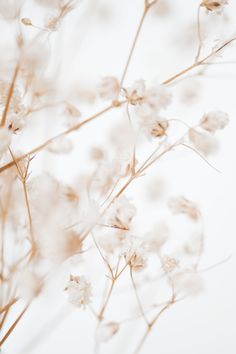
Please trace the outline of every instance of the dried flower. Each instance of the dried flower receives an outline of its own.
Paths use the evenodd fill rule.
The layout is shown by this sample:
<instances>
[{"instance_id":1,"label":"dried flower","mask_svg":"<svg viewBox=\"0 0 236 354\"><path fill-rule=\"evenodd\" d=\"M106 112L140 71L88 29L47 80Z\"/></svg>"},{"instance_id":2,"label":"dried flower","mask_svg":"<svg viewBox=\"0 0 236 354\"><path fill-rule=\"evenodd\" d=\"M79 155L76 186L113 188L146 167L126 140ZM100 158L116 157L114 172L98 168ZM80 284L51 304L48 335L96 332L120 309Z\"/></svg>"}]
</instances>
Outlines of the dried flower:
<instances>
[{"instance_id":1,"label":"dried flower","mask_svg":"<svg viewBox=\"0 0 236 354\"><path fill-rule=\"evenodd\" d=\"M228 4L228 0L215 0L217 1L211 0L203 0L200 6L205 7L208 11L212 11L221 12L224 6Z\"/></svg>"},{"instance_id":2,"label":"dried flower","mask_svg":"<svg viewBox=\"0 0 236 354\"><path fill-rule=\"evenodd\" d=\"M200 127L209 132L214 133L218 130L221 130L225 128L229 122L229 118L227 113L220 111L211 111L213 112L209 112L203 116L200 122Z\"/></svg>"},{"instance_id":3,"label":"dried flower","mask_svg":"<svg viewBox=\"0 0 236 354\"><path fill-rule=\"evenodd\" d=\"M140 80L135 82L131 87L124 89L124 93L126 98L131 105L138 105L136 110L139 115L147 116L145 117L155 115L163 109L164 109L170 104L171 100L171 95L168 89L161 85L155 85L149 88L146 87L144 80Z\"/></svg>"},{"instance_id":4,"label":"dried flower","mask_svg":"<svg viewBox=\"0 0 236 354\"><path fill-rule=\"evenodd\" d=\"M178 266L179 265L179 261L172 257L167 256L163 256L161 259L162 267L165 273L170 273L174 271Z\"/></svg>"},{"instance_id":5,"label":"dried flower","mask_svg":"<svg viewBox=\"0 0 236 354\"><path fill-rule=\"evenodd\" d=\"M25 26L32 26L32 23L30 19L28 18L22 18L21 21Z\"/></svg>"},{"instance_id":6,"label":"dried flower","mask_svg":"<svg viewBox=\"0 0 236 354\"><path fill-rule=\"evenodd\" d=\"M124 196L119 197L121 198L116 199L107 215L108 224L115 227L128 230L132 221L132 220L136 214L136 210L135 206L130 203L128 199Z\"/></svg>"},{"instance_id":7,"label":"dried flower","mask_svg":"<svg viewBox=\"0 0 236 354\"><path fill-rule=\"evenodd\" d=\"M100 342L105 342L109 340L118 332L119 328L119 324L115 322L108 322L106 323L99 323L101 324L97 327L96 334L96 339Z\"/></svg>"},{"instance_id":8,"label":"dried flower","mask_svg":"<svg viewBox=\"0 0 236 354\"><path fill-rule=\"evenodd\" d=\"M177 214L185 214L189 217L194 220L198 220L200 213L198 206L194 203L186 198L182 196L179 197L173 198L172 197L169 201L168 205L172 213Z\"/></svg>"},{"instance_id":9,"label":"dried flower","mask_svg":"<svg viewBox=\"0 0 236 354\"><path fill-rule=\"evenodd\" d=\"M124 242L124 255L126 263L135 271L139 271L144 269L146 266L146 262L145 253L144 255L145 250L144 245L142 241L136 237L133 236L129 238Z\"/></svg>"},{"instance_id":10,"label":"dried flower","mask_svg":"<svg viewBox=\"0 0 236 354\"><path fill-rule=\"evenodd\" d=\"M65 289L67 291L68 297L68 301L72 304L77 307L79 307L83 306L84 309L91 301L92 292L91 291L91 284L85 280L86 279L82 276L75 276L71 275L68 283Z\"/></svg>"}]
</instances>

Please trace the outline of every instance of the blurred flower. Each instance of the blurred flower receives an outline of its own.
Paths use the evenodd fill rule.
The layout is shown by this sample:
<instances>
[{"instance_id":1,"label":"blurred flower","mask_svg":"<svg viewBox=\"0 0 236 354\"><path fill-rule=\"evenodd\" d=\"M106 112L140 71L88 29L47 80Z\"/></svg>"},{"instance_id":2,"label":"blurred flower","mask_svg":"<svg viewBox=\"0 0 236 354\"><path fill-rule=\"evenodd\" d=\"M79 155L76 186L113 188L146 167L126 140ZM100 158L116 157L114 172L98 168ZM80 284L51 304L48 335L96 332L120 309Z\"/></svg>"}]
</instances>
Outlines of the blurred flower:
<instances>
[{"instance_id":1,"label":"blurred flower","mask_svg":"<svg viewBox=\"0 0 236 354\"><path fill-rule=\"evenodd\" d=\"M200 6L204 7L209 11L214 11L218 12L218 13L222 11L223 7L228 4L228 0L215 0L217 1L211 0L203 0Z\"/></svg>"},{"instance_id":2,"label":"blurred flower","mask_svg":"<svg viewBox=\"0 0 236 354\"><path fill-rule=\"evenodd\" d=\"M146 266L145 249L142 240L138 239L137 237L131 236L124 241L124 255L126 263L135 271L139 271L145 268Z\"/></svg>"},{"instance_id":3,"label":"blurred flower","mask_svg":"<svg viewBox=\"0 0 236 354\"><path fill-rule=\"evenodd\" d=\"M100 342L105 342L109 340L118 332L119 328L119 324L115 322L108 322L106 323L100 323L96 330L96 339Z\"/></svg>"},{"instance_id":4,"label":"blurred flower","mask_svg":"<svg viewBox=\"0 0 236 354\"><path fill-rule=\"evenodd\" d=\"M67 291L68 297L68 301L75 306L79 307L83 306L85 308L91 301L92 292L91 291L91 284L85 280L86 279L82 276L75 276L71 275L68 283L65 289Z\"/></svg>"},{"instance_id":5,"label":"blurred flower","mask_svg":"<svg viewBox=\"0 0 236 354\"><path fill-rule=\"evenodd\" d=\"M134 83L131 87L122 89L126 98L128 102L132 105L138 105L136 110L139 115L148 116L152 115L156 115L159 111L166 108L170 104L171 100L171 95L168 89L161 85L155 85L149 88L146 87L144 80L139 80L134 82Z\"/></svg>"},{"instance_id":6,"label":"blurred flower","mask_svg":"<svg viewBox=\"0 0 236 354\"><path fill-rule=\"evenodd\" d=\"M182 196L179 197L171 198L169 201L168 205L172 213L177 214L185 214L189 217L194 220L196 220L199 218L200 214L200 210L199 210L197 205L191 201L186 198Z\"/></svg>"},{"instance_id":7,"label":"blurred flower","mask_svg":"<svg viewBox=\"0 0 236 354\"><path fill-rule=\"evenodd\" d=\"M165 273L170 273L174 271L178 266L179 265L179 261L176 259L172 257L166 256L165 256L161 257L161 259L162 267Z\"/></svg>"},{"instance_id":8,"label":"blurred flower","mask_svg":"<svg viewBox=\"0 0 236 354\"><path fill-rule=\"evenodd\" d=\"M203 116L200 122L200 125L203 129L212 133L214 133L218 130L222 130L223 129L227 126L229 122L229 118L227 113L220 111L211 111L213 112L209 112Z\"/></svg>"},{"instance_id":9,"label":"blurred flower","mask_svg":"<svg viewBox=\"0 0 236 354\"><path fill-rule=\"evenodd\" d=\"M109 225L122 229L124 229L128 230L132 221L132 220L136 214L136 210L135 206L130 203L128 199L124 196L121 196L115 200L107 214L107 221Z\"/></svg>"}]
</instances>

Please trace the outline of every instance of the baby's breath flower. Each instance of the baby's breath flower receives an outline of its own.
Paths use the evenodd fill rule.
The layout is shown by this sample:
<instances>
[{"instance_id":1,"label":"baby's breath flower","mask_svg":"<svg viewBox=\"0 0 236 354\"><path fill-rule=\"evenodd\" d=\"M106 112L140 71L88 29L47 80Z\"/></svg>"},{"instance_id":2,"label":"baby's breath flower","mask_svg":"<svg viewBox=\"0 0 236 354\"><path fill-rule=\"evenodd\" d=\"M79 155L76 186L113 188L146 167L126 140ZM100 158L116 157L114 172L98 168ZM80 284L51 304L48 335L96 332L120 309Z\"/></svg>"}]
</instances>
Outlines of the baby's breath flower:
<instances>
[{"instance_id":1,"label":"baby's breath flower","mask_svg":"<svg viewBox=\"0 0 236 354\"><path fill-rule=\"evenodd\" d=\"M167 131L169 125L165 118L158 117L152 116L149 117L145 116L141 116L139 120L139 124L141 128L145 133L148 137L158 138L163 136L166 135L166 129Z\"/></svg>"},{"instance_id":2,"label":"baby's breath flower","mask_svg":"<svg viewBox=\"0 0 236 354\"><path fill-rule=\"evenodd\" d=\"M142 241L136 237L133 236L129 238L124 242L124 255L126 263L135 271L139 271L145 268L146 266L145 250L144 245Z\"/></svg>"},{"instance_id":3,"label":"baby's breath flower","mask_svg":"<svg viewBox=\"0 0 236 354\"><path fill-rule=\"evenodd\" d=\"M102 78L102 79L99 85L98 90L99 95L102 99L107 100L116 100L118 97L120 91L120 87L118 79L114 77L110 76Z\"/></svg>"},{"instance_id":4,"label":"baby's breath flower","mask_svg":"<svg viewBox=\"0 0 236 354\"><path fill-rule=\"evenodd\" d=\"M225 128L229 122L229 118L227 113L220 111L211 111L213 112L209 112L203 116L200 122L200 125L203 129L212 133L214 133L218 130L221 130Z\"/></svg>"},{"instance_id":5,"label":"baby's breath flower","mask_svg":"<svg viewBox=\"0 0 236 354\"><path fill-rule=\"evenodd\" d=\"M172 257L167 256L163 256L161 259L162 267L165 273L170 273L174 271L178 266L179 265L179 261L176 259Z\"/></svg>"},{"instance_id":6,"label":"baby's breath flower","mask_svg":"<svg viewBox=\"0 0 236 354\"><path fill-rule=\"evenodd\" d=\"M129 103L133 105L138 105L136 110L139 115L147 116L155 115L163 109L164 109L169 105L171 101L171 97L170 93L168 89L161 85L155 85L149 88L146 87L144 80L134 81L134 83L132 86L124 90L125 96Z\"/></svg>"},{"instance_id":7,"label":"baby's breath flower","mask_svg":"<svg viewBox=\"0 0 236 354\"><path fill-rule=\"evenodd\" d=\"M82 276L75 276L71 275L68 283L65 289L67 291L68 297L68 301L72 304L77 307L82 307L83 305L84 309L91 301L92 292L91 291L91 284L85 280L86 279Z\"/></svg>"},{"instance_id":8,"label":"baby's breath flower","mask_svg":"<svg viewBox=\"0 0 236 354\"><path fill-rule=\"evenodd\" d=\"M209 11L214 11L218 12L218 13L222 11L223 7L228 4L228 0L203 0L200 6L204 7Z\"/></svg>"},{"instance_id":9,"label":"baby's breath flower","mask_svg":"<svg viewBox=\"0 0 236 354\"><path fill-rule=\"evenodd\" d=\"M119 328L119 324L115 322L109 322L105 323L101 323L97 328L96 333L96 339L101 342L105 342L109 340L118 332Z\"/></svg>"},{"instance_id":10,"label":"baby's breath flower","mask_svg":"<svg viewBox=\"0 0 236 354\"><path fill-rule=\"evenodd\" d=\"M136 214L136 210L135 206L130 203L128 199L124 196L119 197L121 198L116 199L111 208L107 216L108 224L115 227L122 229L128 230L132 221L132 220Z\"/></svg>"},{"instance_id":11,"label":"baby's breath flower","mask_svg":"<svg viewBox=\"0 0 236 354\"><path fill-rule=\"evenodd\" d=\"M177 214L185 214L189 217L194 220L196 220L199 218L200 214L200 212L197 205L193 202L182 196L179 197L171 198L169 201L168 205L172 213Z\"/></svg>"}]
</instances>

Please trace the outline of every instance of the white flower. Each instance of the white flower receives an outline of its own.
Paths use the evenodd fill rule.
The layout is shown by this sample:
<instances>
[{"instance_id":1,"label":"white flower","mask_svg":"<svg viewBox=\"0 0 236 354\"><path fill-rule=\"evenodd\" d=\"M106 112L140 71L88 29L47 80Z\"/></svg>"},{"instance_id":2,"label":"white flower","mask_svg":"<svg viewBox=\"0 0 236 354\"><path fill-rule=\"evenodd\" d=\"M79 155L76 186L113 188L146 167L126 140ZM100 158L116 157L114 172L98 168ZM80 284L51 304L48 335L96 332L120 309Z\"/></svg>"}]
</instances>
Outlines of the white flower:
<instances>
[{"instance_id":1,"label":"white flower","mask_svg":"<svg viewBox=\"0 0 236 354\"><path fill-rule=\"evenodd\" d=\"M209 132L215 133L217 130L221 130L225 128L229 122L229 118L227 113L220 111L211 111L213 112L209 112L203 116L200 122L200 126L205 130Z\"/></svg>"},{"instance_id":2,"label":"white flower","mask_svg":"<svg viewBox=\"0 0 236 354\"><path fill-rule=\"evenodd\" d=\"M67 291L68 295L68 301L72 304L78 307L84 306L82 307L84 307L90 303L92 294L91 289L91 284L85 280L86 279L82 276L73 276L71 275L68 283L65 289Z\"/></svg>"},{"instance_id":3,"label":"white flower","mask_svg":"<svg viewBox=\"0 0 236 354\"><path fill-rule=\"evenodd\" d=\"M132 236L124 242L124 255L126 263L135 271L139 271L145 268L146 266L145 250L144 245L142 241L136 237Z\"/></svg>"},{"instance_id":4,"label":"white flower","mask_svg":"<svg viewBox=\"0 0 236 354\"><path fill-rule=\"evenodd\" d=\"M10 146L11 138L11 134L9 130L8 129L4 127L0 127L0 154L5 152L8 148L9 144Z\"/></svg>"},{"instance_id":5,"label":"white flower","mask_svg":"<svg viewBox=\"0 0 236 354\"><path fill-rule=\"evenodd\" d=\"M222 11L223 7L228 4L228 0L203 0L200 6L204 7L209 11L214 11L218 12L218 13Z\"/></svg>"},{"instance_id":6,"label":"white flower","mask_svg":"<svg viewBox=\"0 0 236 354\"><path fill-rule=\"evenodd\" d=\"M101 342L105 342L109 340L118 332L119 328L119 324L115 322L109 322L105 323L101 323L97 328L96 333L96 339Z\"/></svg>"},{"instance_id":7,"label":"white flower","mask_svg":"<svg viewBox=\"0 0 236 354\"><path fill-rule=\"evenodd\" d=\"M172 257L167 256L163 256L161 259L162 267L165 273L170 273L174 271L178 266L179 265L179 261Z\"/></svg>"},{"instance_id":8,"label":"white flower","mask_svg":"<svg viewBox=\"0 0 236 354\"><path fill-rule=\"evenodd\" d=\"M139 117L139 123L140 127L148 137L152 137L154 138L161 137L165 135L166 135L166 129L167 131L169 125L165 118L158 117L154 116L144 116L146 115Z\"/></svg>"},{"instance_id":9,"label":"white flower","mask_svg":"<svg viewBox=\"0 0 236 354\"><path fill-rule=\"evenodd\" d=\"M102 79L98 88L98 92L100 97L105 100L116 100L118 97L120 90L119 82L118 82L117 78L109 76L107 77L105 77Z\"/></svg>"},{"instance_id":10,"label":"white flower","mask_svg":"<svg viewBox=\"0 0 236 354\"><path fill-rule=\"evenodd\" d=\"M169 201L168 205L172 213L177 214L185 214L189 217L194 220L196 220L199 218L200 214L200 212L197 205L191 201L186 198L182 196L179 197L171 198Z\"/></svg>"},{"instance_id":11,"label":"white flower","mask_svg":"<svg viewBox=\"0 0 236 354\"><path fill-rule=\"evenodd\" d=\"M128 199L124 196L120 196L122 197L117 198L112 205L107 216L108 224L115 227L122 229L128 230L132 221L132 220L136 214L136 210L135 206L130 203Z\"/></svg>"},{"instance_id":12,"label":"white flower","mask_svg":"<svg viewBox=\"0 0 236 354\"><path fill-rule=\"evenodd\" d=\"M155 115L163 109L164 109L169 105L171 101L171 97L170 93L168 89L162 85L156 85L146 89L145 83L142 79L134 83L130 88L124 89L125 96L129 103L133 105L138 105L136 110L138 115L145 116Z\"/></svg>"}]
</instances>

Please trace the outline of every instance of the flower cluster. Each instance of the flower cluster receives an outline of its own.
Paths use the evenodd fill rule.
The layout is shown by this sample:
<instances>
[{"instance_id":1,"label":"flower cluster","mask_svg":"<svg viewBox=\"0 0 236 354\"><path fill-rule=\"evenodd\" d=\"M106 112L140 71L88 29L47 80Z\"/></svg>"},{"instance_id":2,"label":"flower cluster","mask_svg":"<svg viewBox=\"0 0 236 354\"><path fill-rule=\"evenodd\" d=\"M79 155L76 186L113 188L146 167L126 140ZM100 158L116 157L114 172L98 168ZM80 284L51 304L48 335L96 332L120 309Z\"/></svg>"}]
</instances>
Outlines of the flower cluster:
<instances>
[{"instance_id":1,"label":"flower cluster","mask_svg":"<svg viewBox=\"0 0 236 354\"><path fill-rule=\"evenodd\" d=\"M71 275L65 289L67 291L68 297L68 301L72 304L77 307L81 307L85 308L91 301L92 292L91 289L91 284L85 280L86 279L82 276L73 276Z\"/></svg>"}]
</instances>

